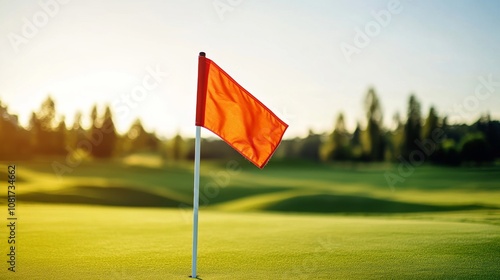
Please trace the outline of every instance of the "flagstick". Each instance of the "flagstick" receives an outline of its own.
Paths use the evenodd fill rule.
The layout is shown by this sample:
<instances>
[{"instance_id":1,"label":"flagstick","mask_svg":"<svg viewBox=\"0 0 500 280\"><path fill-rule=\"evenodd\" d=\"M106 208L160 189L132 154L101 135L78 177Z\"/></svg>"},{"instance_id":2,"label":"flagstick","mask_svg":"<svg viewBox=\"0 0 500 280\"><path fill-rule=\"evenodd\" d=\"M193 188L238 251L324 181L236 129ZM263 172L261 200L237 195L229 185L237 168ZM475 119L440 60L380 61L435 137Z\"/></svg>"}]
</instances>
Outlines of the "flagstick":
<instances>
[{"instance_id":1,"label":"flagstick","mask_svg":"<svg viewBox=\"0 0 500 280\"><path fill-rule=\"evenodd\" d=\"M199 187L200 165L200 159L201 137L201 127L196 125L195 153L194 179L194 186L193 209L193 234L192 271L191 278L197 278L197 254L198 232L198 219L199 197Z\"/></svg>"}]
</instances>

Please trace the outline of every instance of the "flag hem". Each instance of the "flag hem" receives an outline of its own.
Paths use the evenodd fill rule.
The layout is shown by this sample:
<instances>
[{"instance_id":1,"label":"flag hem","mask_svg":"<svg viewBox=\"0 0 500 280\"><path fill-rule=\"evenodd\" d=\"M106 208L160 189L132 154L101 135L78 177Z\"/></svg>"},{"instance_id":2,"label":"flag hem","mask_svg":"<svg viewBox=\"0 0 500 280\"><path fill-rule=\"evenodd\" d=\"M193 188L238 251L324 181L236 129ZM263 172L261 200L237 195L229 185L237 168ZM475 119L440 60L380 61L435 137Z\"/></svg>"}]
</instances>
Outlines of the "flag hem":
<instances>
[{"instance_id":1,"label":"flag hem","mask_svg":"<svg viewBox=\"0 0 500 280\"><path fill-rule=\"evenodd\" d=\"M210 66L209 62L210 60L205 57L200 55L198 62L198 76L197 95L196 112L195 125L199 126L203 126L205 121L206 98L207 92L208 77L209 71L207 71Z\"/></svg>"}]
</instances>

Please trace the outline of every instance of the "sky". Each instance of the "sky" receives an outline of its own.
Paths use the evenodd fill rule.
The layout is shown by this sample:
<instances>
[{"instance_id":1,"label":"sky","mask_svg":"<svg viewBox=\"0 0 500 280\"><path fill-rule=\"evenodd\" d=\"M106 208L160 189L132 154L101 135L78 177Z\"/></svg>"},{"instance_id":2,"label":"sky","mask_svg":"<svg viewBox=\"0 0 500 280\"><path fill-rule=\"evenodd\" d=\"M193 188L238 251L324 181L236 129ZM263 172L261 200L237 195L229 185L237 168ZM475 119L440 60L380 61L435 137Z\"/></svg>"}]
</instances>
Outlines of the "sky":
<instances>
[{"instance_id":1,"label":"sky","mask_svg":"<svg viewBox=\"0 0 500 280\"><path fill-rule=\"evenodd\" d=\"M426 116L430 106L436 106L439 115L449 115L451 122L474 122L482 113L489 112L493 118L500 119L500 32L499 1L456 1L376 0L372 1L294 0L180 0L176 1L154 0L135 1L131 0L66 0L14 1L0 0L0 101L26 125L32 111L37 111L48 95L53 97L60 117L64 116L68 126L72 125L76 110L83 113L84 125L88 125L91 106L98 103L102 111L104 104L110 104L118 131L124 133L136 118L140 118L147 129L163 137L171 137L178 133L191 138L194 134L198 52L203 51L236 80L290 125L285 138L305 136L311 128L316 133L332 130L337 115L343 111L349 129L354 129L357 122L364 123L363 99L370 87L374 88L381 102L386 127L392 127L394 113L406 115L409 96L414 92L422 105L422 115ZM210 136L211 132L205 131L202 136Z\"/></svg>"}]
</instances>

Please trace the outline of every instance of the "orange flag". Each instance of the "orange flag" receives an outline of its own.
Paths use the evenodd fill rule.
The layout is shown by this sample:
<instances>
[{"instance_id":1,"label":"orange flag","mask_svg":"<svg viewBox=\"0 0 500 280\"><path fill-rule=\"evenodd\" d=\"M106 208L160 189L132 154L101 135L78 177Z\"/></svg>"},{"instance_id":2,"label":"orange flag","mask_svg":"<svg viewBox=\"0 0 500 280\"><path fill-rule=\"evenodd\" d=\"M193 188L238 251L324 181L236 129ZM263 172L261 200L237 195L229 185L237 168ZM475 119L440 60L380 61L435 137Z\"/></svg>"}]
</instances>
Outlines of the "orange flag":
<instances>
[{"instance_id":1,"label":"orange flag","mask_svg":"<svg viewBox=\"0 0 500 280\"><path fill-rule=\"evenodd\" d=\"M280 143L286 129L288 125L279 118L269 109L240 85L222 69L210 59L206 58L204 53L199 53L198 84L196 115L196 125L204 127L215 133L227 143L259 168L263 168L269 160Z\"/></svg>"}]
</instances>

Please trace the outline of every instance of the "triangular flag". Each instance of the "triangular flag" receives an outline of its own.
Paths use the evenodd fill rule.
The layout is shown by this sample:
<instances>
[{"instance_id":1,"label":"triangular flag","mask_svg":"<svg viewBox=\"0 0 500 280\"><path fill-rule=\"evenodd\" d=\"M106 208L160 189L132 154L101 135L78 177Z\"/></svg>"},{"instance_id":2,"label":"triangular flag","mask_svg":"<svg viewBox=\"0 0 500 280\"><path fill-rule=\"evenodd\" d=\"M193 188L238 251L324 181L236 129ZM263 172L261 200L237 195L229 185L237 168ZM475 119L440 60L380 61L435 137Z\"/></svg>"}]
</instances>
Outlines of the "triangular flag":
<instances>
[{"instance_id":1,"label":"triangular flag","mask_svg":"<svg viewBox=\"0 0 500 280\"><path fill-rule=\"evenodd\" d=\"M259 168L263 168L274 153L280 142L288 125L257 99L240 85L220 67L202 53L199 57L199 69L197 102L196 125L207 128L219 136L227 143Z\"/></svg>"}]
</instances>

